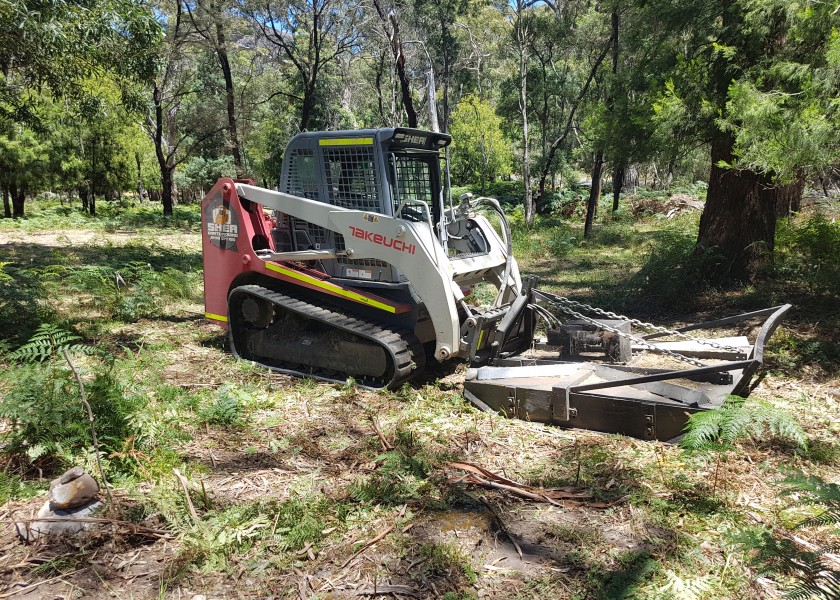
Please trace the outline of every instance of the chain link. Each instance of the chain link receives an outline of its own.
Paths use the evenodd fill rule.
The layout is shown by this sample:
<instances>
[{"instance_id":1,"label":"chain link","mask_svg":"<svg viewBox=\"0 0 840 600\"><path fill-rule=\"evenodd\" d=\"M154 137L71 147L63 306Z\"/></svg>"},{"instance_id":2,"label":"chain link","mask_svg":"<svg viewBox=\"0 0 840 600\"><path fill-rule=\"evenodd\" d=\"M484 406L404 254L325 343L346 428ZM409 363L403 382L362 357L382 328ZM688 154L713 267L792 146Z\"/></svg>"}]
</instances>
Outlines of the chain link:
<instances>
[{"instance_id":1,"label":"chain link","mask_svg":"<svg viewBox=\"0 0 840 600\"><path fill-rule=\"evenodd\" d=\"M586 316L579 312L575 311L569 307L557 302L549 302L552 306L576 318L590 323L600 328L614 333L630 340L636 344L650 351L666 355L679 361L685 362L694 366L701 367L707 366L706 364L691 358L655 345L648 342L642 338L623 332L616 328Z\"/></svg>"},{"instance_id":2,"label":"chain link","mask_svg":"<svg viewBox=\"0 0 840 600\"><path fill-rule=\"evenodd\" d=\"M690 336L682 332L677 331L629 317L572 300L565 297L539 291L538 293L551 298L554 304L560 306L565 305L594 313L610 319L627 321L638 327L651 330L657 333L665 334L712 347L716 349L739 353L743 354L743 349L727 345L719 344L711 340Z\"/></svg>"}]
</instances>

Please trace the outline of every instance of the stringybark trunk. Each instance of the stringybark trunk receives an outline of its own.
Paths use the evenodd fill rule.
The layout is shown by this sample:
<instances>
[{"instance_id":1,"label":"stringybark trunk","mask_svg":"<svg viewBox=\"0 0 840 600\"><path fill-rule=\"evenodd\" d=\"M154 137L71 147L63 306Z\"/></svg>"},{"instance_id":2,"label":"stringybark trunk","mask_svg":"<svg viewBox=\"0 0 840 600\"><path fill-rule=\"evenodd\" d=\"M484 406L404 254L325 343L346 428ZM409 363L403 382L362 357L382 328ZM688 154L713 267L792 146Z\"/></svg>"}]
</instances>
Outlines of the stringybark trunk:
<instances>
[{"instance_id":1,"label":"stringybark trunk","mask_svg":"<svg viewBox=\"0 0 840 600\"><path fill-rule=\"evenodd\" d=\"M24 216L24 211L26 190L24 186L18 186L15 184L10 185L10 191L12 207L12 216L16 218Z\"/></svg>"},{"instance_id":2,"label":"stringybark trunk","mask_svg":"<svg viewBox=\"0 0 840 600\"><path fill-rule=\"evenodd\" d=\"M728 169L718 166L720 161L732 163L734 139L728 133L711 142L711 170L706 202L701 218L696 250L697 254L712 251L719 253L724 259L725 278L737 281L747 281L755 278L771 263L774 246L777 206L781 203L788 206L801 196L802 188L800 183L788 185L774 185L772 176L748 170Z\"/></svg>"}]
</instances>

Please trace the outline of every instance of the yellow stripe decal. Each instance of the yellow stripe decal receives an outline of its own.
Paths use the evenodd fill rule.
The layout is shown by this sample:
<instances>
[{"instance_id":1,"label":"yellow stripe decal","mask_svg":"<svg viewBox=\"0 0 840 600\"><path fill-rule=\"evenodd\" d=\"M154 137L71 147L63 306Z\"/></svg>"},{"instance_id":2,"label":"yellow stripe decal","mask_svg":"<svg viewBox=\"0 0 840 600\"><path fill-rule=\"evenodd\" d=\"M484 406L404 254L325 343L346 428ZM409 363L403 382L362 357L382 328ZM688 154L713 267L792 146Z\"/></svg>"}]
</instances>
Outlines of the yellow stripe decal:
<instances>
[{"instance_id":1,"label":"yellow stripe decal","mask_svg":"<svg viewBox=\"0 0 840 600\"><path fill-rule=\"evenodd\" d=\"M359 145L373 145L373 138L369 137L359 137L357 138L324 138L319 140L319 146L336 146Z\"/></svg>"},{"instance_id":2,"label":"yellow stripe decal","mask_svg":"<svg viewBox=\"0 0 840 600\"><path fill-rule=\"evenodd\" d=\"M486 332L486 330L482 329L479 336L478 344L475 349L481 349L482 344L484 336Z\"/></svg>"},{"instance_id":3,"label":"yellow stripe decal","mask_svg":"<svg viewBox=\"0 0 840 600\"><path fill-rule=\"evenodd\" d=\"M286 269L272 263L266 262L265 266L269 269L295 279L347 298L387 312L396 313L395 307L389 305L369 298L336 285L290 269Z\"/></svg>"},{"instance_id":4,"label":"yellow stripe decal","mask_svg":"<svg viewBox=\"0 0 840 600\"><path fill-rule=\"evenodd\" d=\"M229 319L225 316L220 315L211 313L205 313L205 317L209 319L215 320L223 322L227 322Z\"/></svg>"}]
</instances>

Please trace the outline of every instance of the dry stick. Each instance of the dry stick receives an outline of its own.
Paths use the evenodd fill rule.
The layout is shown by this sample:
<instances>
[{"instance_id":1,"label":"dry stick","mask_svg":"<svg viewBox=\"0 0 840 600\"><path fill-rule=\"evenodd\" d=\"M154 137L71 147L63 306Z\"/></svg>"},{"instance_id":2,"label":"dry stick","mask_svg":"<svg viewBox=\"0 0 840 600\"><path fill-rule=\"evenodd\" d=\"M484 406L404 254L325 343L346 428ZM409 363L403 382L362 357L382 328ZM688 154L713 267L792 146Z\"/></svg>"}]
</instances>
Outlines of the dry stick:
<instances>
[{"instance_id":1,"label":"dry stick","mask_svg":"<svg viewBox=\"0 0 840 600\"><path fill-rule=\"evenodd\" d=\"M407 505L403 505L394 524L389 526L377 535L358 550L345 561L340 568L343 569L354 559L376 543L388 535L395 527L398 520L404 515Z\"/></svg>"},{"instance_id":2,"label":"dry stick","mask_svg":"<svg viewBox=\"0 0 840 600\"><path fill-rule=\"evenodd\" d=\"M188 486L188 482L185 477L181 474L177 468L172 469L183 489L188 506L189 511L194 523L198 523L199 518L192 502L189 492Z\"/></svg>"},{"instance_id":3,"label":"dry stick","mask_svg":"<svg viewBox=\"0 0 840 600\"><path fill-rule=\"evenodd\" d=\"M87 411L88 415L92 438L98 470L102 479L104 488L108 499L109 505L113 505L113 501L107 480L101 463L99 447L95 427L94 416L90 405L87 401L83 383L79 374L69 355L66 346L62 350L63 356L73 372L79 388L82 402Z\"/></svg>"},{"instance_id":4,"label":"dry stick","mask_svg":"<svg viewBox=\"0 0 840 600\"><path fill-rule=\"evenodd\" d=\"M0 598L5 598L20 594L28 593L31 590L41 585L73 575L91 567L84 567L74 571L56 576L36 583L27 585L21 589L15 590L0 594Z\"/></svg>"},{"instance_id":5,"label":"dry stick","mask_svg":"<svg viewBox=\"0 0 840 600\"><path fill-rule=\"evenodd\" d=\"M374 429L377 435L378 436L384 452L387 452L394 449L392 445L383 434L375 417L371 417L371 421Z\"/></svg>"}]
</instances>

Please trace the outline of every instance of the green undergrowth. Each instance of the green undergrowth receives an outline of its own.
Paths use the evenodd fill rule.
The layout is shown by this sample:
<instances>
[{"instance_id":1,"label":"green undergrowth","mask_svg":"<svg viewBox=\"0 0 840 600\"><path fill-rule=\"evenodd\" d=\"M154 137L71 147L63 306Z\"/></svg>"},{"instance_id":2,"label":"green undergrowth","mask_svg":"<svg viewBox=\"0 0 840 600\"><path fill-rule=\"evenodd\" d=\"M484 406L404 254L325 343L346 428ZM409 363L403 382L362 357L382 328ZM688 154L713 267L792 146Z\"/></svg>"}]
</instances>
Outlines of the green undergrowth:
<instances>
[{"instance_id":1,"label":"green undergrowth","mask_svg":"<svg viewBox=\"0 0 840 600\"><path fill-rule=\"evenodd\" d=\"M97 207L97 216L92 216L83 211L79 202L69 203L62 203L52 200L27 201L25 208L25 216L13 219L0 219L0 229L19 230L30 232L81 229L109 231L168 230L175 232L200 232L201 215L198 204L173 207L173 215L164 217L160 203L146 203L141 205L131 200L112 202L98 202Z\"/></svg>"}]
</instances>

